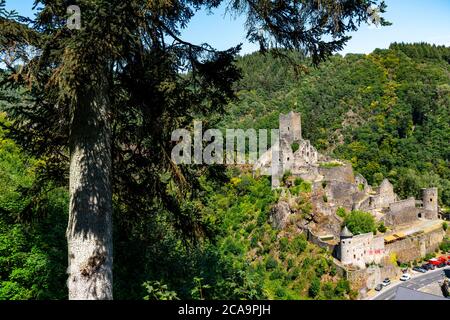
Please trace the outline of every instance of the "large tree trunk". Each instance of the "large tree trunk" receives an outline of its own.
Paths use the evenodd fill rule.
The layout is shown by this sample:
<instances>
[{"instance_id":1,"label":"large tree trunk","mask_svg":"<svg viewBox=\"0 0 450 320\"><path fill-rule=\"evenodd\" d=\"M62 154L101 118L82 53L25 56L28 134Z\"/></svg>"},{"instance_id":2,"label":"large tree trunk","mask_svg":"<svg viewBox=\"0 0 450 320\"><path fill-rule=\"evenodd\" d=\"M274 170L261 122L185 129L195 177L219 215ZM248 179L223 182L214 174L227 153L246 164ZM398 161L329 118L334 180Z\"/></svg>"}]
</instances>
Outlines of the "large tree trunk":
<instances>
[{"instance_id":1,"label":"large tree trunk","mask_svg":"<svg viewBox=\"0 0 450 320\"><path fill-rule=\"evenodd\" d=\"M109 106L107 95L104 84L99 84L97 88L90 87L89 92L82 94L73 113L70 137L70 208L67 232L69 266L68 271L68 279L69 299L76 300L112 299L112 265L113 261L112 242L112 203L111 180L111 132L108 112Z\"/></svg>"}]
</instances>

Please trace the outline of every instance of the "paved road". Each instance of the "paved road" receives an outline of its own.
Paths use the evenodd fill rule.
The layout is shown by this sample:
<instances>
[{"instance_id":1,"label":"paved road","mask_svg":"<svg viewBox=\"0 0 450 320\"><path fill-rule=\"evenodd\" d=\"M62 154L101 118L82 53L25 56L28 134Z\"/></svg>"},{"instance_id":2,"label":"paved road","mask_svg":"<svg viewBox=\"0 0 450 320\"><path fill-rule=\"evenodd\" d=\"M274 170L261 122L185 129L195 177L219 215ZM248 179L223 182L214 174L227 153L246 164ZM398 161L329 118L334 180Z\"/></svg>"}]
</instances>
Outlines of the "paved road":
<instances>
[{"instance_id":1,"label":"paved road","mask_svg":"<svg viewBox=\"0 0 450 320\"><path fill-rule=\"evenodd\" d=\"M412 274L412 279L408 281L392 284L391 286L384 288L382 292L381 292L376 296L370 300L393 300L395 297L396 291L399 286L402 286L414 290L418 290L428 285L443 279L444 275L444 271L447 275L450 275L450 268L446 267L448 268L442 269L438 269L428 272L424 274Z\"/></svg>"}]
</instances>

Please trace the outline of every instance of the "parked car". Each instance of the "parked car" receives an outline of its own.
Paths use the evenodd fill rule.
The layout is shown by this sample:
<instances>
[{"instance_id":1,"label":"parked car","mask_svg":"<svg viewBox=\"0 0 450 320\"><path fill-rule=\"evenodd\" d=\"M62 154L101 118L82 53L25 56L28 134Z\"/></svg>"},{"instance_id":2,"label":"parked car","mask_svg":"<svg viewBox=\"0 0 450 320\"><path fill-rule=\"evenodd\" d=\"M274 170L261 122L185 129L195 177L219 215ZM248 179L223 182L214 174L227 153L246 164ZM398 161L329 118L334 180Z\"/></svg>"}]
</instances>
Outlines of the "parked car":
<instances>
[{"instance_id":1,"label":"parked car","mask_svg":"<svg viewBox=\"0 0 450 320\"><path fill-rule=\"evenodd\" d=\"M415 271L421 273L426 273L427 271L427 270L421 267L419 267L417 266L412 269Z\"/></svg>"},{"instance_id":2,"label":"parked car","mask_svg":"<svg viewBox=\"0 0 450 320\"><path fill-rule=\"evenodd\" d=\"M427 264L422 265L422 269L423 268L429 271L431 270L435 270L436 267L432 264L427 263Z\"/></svg>"},{"instance_id":3,"label":"parked car","mask_svg":"<svg viewBox=\"0 0 450 320\"><path fill-rule=\"evenodd\" d=\"M406 273L402 275L400 279L400 281L407 281L411 279L411 276L407 273Z\"/></svg>"},{"instance_id":4,"label":"parked car","mask_svg":"<svg viewBox=\"0 0 450 320\"><path fill-rule=\"evenodd\" d=\"M383 289L383 284L378 284L375 289L375 290L379 292L380 291Z\"/></svg>"},{"instance_id":5,"label":"parked car","mask_svg":"<svg viewBox=\"0 0 450 320\"><path fill-rule=\"evenodd\" d=\"M386 278L382 283L383 286L386 287L390 285L391 284L391 280L388 278Z\"/></svg>"},{"instance_id":6,"label":"parked car","mask_svg":"<svg viewBox=\"0 0 450 320\"><path fill-rule=\"evenodd\" d=\"M428 271L432 270L432 266L429 264L424 264L420 267Z\"/></svg>"},{"instance_id":7,"label":"parked car","mask_svg":"<svg viewBox=\"0 0 450 320\"><path fill-rule=\"evenodd\" d=\"M442 263L438 265L438 268L444 268L446 265L446 263Z\"/></svg>"}]
</instances>

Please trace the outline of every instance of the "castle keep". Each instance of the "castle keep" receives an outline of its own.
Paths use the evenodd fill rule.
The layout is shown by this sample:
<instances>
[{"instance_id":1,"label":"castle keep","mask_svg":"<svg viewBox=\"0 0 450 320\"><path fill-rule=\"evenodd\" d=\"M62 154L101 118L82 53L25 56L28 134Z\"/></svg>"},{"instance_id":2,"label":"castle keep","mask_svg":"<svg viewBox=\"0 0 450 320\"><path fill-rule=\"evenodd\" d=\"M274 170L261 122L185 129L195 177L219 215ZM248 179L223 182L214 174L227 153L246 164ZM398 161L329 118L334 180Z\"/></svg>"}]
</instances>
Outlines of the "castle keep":
<instances>
[{"instance_id":1,"label":"castle keep","mask_svg":"<svg viewBox=\"0 0 450 320\"><path fill-rule=\"evenodd\" d=\"M299 113L291 112L286 115L281 114L279 117L279 142L278 146L273 147L260 157L254 167L254 171L264 175L272 175L272 186L277 189L280 185L280 180L285 172L290 171L293 175L303 177L306 179L312 178L318 171L319 152L311 145L309 140L302 139L301 121L301 117ZM272 159L274 155L278 156L277 162L278 166L273 166ZM274 152L274 148L278 148L278 152Z\"/></svg>"}]
</instances>

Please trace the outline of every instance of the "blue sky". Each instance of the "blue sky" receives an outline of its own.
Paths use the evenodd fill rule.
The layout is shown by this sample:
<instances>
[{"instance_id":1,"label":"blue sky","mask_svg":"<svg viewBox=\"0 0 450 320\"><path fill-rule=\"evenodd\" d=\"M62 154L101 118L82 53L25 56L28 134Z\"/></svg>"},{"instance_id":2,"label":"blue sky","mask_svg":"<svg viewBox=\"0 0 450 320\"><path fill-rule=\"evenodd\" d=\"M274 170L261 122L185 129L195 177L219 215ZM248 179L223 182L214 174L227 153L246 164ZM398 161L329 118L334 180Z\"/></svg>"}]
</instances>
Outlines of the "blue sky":
<instances>
[{"instance_id":1,"label":"blue sky","mask_svg":"<svg viewBox=\"0 0 450 320\"><path fill-rule=\"evenodd\" d=\"M391 42L425 42L450 46L450 0L386 0L388 11L384 16L394 25L387 27L375 28L364 25L356 32L349 34L353 37L349 42L347 46L341 53L369 53L378 48L387 48ZM245 30L243 26L245 21L243 17L234 18L229 15L225 15L225 5L210 14L202 11L195 15L187 29L183 31L183 38L194 43L201 43L206 42L218 49L226 49L243 42L242 55L257 50L258 46L247 42L245 38ZM22 15L32 15L31 9L33 0L7 0L7 8L15 9Z\"/></svg>"}]
</instances>

